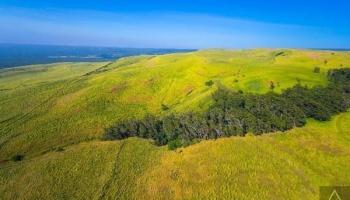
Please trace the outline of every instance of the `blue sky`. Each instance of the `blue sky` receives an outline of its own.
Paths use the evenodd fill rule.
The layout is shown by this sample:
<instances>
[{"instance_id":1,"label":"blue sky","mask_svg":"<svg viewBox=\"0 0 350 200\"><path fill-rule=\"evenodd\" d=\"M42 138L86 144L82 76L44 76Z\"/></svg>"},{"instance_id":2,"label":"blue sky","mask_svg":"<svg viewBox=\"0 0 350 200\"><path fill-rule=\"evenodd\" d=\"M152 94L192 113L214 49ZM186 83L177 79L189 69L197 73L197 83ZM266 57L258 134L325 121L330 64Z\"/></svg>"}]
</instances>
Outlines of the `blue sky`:
<instances>
[{"instance_id":1,"label":"blue sky","mask_svg":"<svg viewBox=\"0 0 350 200\"><path fill-rule=\"evenodd\" d=\"M181 48L248 48L271 47L308 48L350 48L350 2L337 0L329 1L304 0L282 1L274 1L270 0L260 1L192 0L152 1L116 0L44 0L0 0L0 43L9 43L53 44L70 45L107 46L132 47Z\"/></svg>"}]
</instances>

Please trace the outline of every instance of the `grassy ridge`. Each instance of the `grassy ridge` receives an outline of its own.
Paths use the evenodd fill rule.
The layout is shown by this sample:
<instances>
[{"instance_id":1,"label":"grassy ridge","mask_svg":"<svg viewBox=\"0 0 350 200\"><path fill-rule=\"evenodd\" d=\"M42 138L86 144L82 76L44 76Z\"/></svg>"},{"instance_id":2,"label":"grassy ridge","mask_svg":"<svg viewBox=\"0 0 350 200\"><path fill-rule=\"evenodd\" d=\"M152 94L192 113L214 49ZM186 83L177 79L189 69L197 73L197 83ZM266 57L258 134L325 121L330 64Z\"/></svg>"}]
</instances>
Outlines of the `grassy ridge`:
<instances>
[{"instance_id":1,"label":"grassy ridge","mask_svg":"<svg viewBox=\"0 0 350 200\"><path fill-rule=\"evenodd\" d=\"M259 93L264 93L270 90L269 84L272 80L276 85L274 91L279 92L294 85L298 82L311 86L327 84L326 73L328 69L350 66L350 53L306 50L275 50L260 49L239 51L217 50L208 50L195 52L157 56L140 56L121 59L111 64L103 63L67 63L51 65L47 67L42 65L0 71L0 196L7 198L57 199L71 197L77 199L95 199L120 197L125 199L136 198L204 198L213 197L222 198L271 199L291 198L298 199L306 197L316 199L319 185L338 184L350 184L349 163L350 144L349 131L350 113L339 115L330 122L324 123L313 122L302 128L290 131L286 134L274 134L270 136L220 139L216 141L205 141L177 152L169 151L164 147L154 147L150 141L132 138L127 140L114 142L98 142L104 129L119 120L142 117L146 113L161 115L167 112L202 111L210 104L211 94L221 84L233 89ZM26 156L23 162L5 161L15 154L22 154ZM312 72L316 66L321 67L321 73ZM209 87L204 84L211 79L215 84ZM162 111L162 104L168 106L170 110ZM270 189L262 188L258 185L266 184ZM63 147L64 151L58 152L59 147Z\"/></svg>"}]
</instances>

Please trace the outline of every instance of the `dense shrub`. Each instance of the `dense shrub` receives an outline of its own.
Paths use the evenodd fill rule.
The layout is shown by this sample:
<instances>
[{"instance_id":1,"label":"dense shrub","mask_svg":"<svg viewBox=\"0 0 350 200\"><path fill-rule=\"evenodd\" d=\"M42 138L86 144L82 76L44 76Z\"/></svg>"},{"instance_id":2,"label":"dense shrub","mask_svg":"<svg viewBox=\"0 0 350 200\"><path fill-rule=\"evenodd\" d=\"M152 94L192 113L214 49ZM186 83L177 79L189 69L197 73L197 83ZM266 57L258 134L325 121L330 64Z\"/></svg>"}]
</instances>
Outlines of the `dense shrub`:
<instances>
[{"instance_id":1,"label":"dense shrub","mask_svg":"<svg viewBox=\"0 0 350 200\"><path fill-rule=\"evenodd\" d=\"M183 145L180 139L177 139L169 141L168 145L168 149L170 150L174 150L178 148L183 146Z\"/></svg>"},{"instance_id":2,"label":"dense shrub","mask_svg":"<svg viewBox=\"0 0 350 200\"><path fill-rule=\"evenodd\" d=\"M169 107L167 105L163 104L162 103L161 107L163 111L169 110Z\"/></svg>"},{"instance_id":3,"label":"dense shrub","mask_svg":"<svg viewBox=\"0 0 350 200\"><path fill-rule=\"evenodd\" d=\"M207 81L205 83L206 86L211 86L215 83L211 80Z\"/></svg>"},{"instance_id":4,"label":"dense shrub","mask_svg":"<svg viewBox=\"0 0 350 200\"><path fill-rule=\"evenodd\" d=\"M24 158L24 156L20 154L17 154L13 156L12 155L11 160L15 162L22 161Z\"/></svg>"},{"instance_id":5,"label":"dense shrub","mask_svg":"<svg viewBox=\"0 0 350 200\"><path fill-rule=\"evenodd\" d=\"M213 139L221 137L234 136L243 136L248 133L259 134L278 131L284 131L305 125L307 117L322 121L329 120L332 115L345 111L349 108L350 80L350 69L341 69L328 72L329 86L325 87L317 87L310 89L299 84L278 94L272 92L262 95L246 94L241 91L237 92L221 87L212 95L213 103L205 113L188 113L177 115L170 115L162 117L157 117L150 115L141 120L132 120L119 123L106 131L105 139L111 140L116 139L120 139L135 136L154 140L156 145L163 145L168 144L169 149L174 149L192 144L197 139Z\"/></svg>"},{"instance_id":6,"label":"dense shrub","mask_svg":"<svg viewBox=\"0 0 350 200\"><path fill-rule=\"evenodd\" d=\"M61 152L64 151L64 148L62 147L58 147L54 150L57 152Z\"/></svg>"},{"instance_id":7,"label":"dense shrub","mask_svg":"<svg viewBox=\"0 0 350 200\"><path fill-rule=\"evenodd\" d=\"M320 73L320 67L315 67L313 71L315 73Z\"/></svg>"},{"instance_id":8,"label":"dense shrub","mask_svg":"<svg viewBox=\"0 0 350 200\"><path fill-rule=\"evenodd\" d=\"M280 52L275 53L275 57L282 56L286 55L285 54L285 52L284 51L280 51Z\"/></svg>"},{"instance_id":9,"label":"dense shrub","mask_svg":"<svg viewBox=\"0 0 350 200\"><path fill-rule=\"evenodd\" d=\"M272 91L275 87L275 85L273 81L270 81L269 86Z\"/></svg>"}]
</instances>

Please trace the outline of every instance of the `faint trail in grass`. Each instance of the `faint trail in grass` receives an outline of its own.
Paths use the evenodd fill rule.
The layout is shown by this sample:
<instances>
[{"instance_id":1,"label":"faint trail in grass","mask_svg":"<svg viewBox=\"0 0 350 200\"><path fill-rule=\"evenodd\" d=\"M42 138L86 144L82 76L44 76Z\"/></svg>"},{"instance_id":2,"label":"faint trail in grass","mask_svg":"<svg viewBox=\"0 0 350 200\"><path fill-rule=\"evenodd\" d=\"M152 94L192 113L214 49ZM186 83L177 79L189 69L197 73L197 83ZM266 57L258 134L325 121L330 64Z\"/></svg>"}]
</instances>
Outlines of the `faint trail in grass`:
<instances>
[{"instance_id":1,"label":"faint trail in grass","mask_svg":"<svg viewBox=\"0 0 350 200\"><path fill-rule=\"evenodd\" d=\"M15 116L10 117L1 121L0 120L0 124L2 124L17 118L19 115L15 115Z\"/></svg>"},{"instance_id":2,"label":"faint trail in grass","mask_svg":"<svg viewBox=\"0 0 350 200\"><path fill-rule=\"evenodd\" d=\"M171 90L170 90L174 84L175 83L175 79L173 78L172 78L168 87L166 90L167 92L163 96L161 100L162 103L164 103L165 99L168 97Z\"/></svg>"},{"instance_id":3,"label":"faint trail in grass","mask_svg":"<svg viewBox=\"0 0 350 200\"><path fill-rule=\"evenodd\" d=\"M117 176L118 172L118 167L119 163L120 155L126 144L126 141L123 141L116 155L114 167L112 171L112 173L110 177L106 182L103 187L99 197L98 199L101 200L106 199L106 196L107 192L111 186L112 183L116 176Z\"/></svg>"},{"instance_id":4,"label":"faint trail in grass","mask_svg":"<svg viewBox=\"0 0 350 200\"><path fill-rule=\"evenodd\" d=\"M62 91L59 93L55 93L51 95L47 98L35 106L33 107L27 112L23 114L18 115L10 119L0 123L4 123L7 122L7 124L2 127L2 131L5 133L12 131L12 126L15 126L19 124L17 123L25 122L31 115L33 116L36 110L38 110L46 104L55 98L61 95L64 95L66 90L70 86L82 80L83 79L74 79L70 81L68 81L60 88L56 91ZM7 143L12 139L17 137L22 134L20 133L16 133L18 134L14 134L10 135L2 141L0 143L0 149Z\"/></svg>"},{"instance_id":5,"label":"faint trail in grass","mask_svg":"<svg viewBox=\"0 0 350 200\"><path fill-rule=\"evenodd\" d=\"M110 62L92 71L88 72L81 76L88 76L94 74L96 74L109 71L110 70L112 69L107 69L110 65L114 63L115 62Z\"/></svg>"},{"instance_id":6,"label":"faint trail in grass","mask_svg":"<svg viewBox=\"0 0 350 200\"><path fill-rule=\"evenodd\" d=\"M189 71L201 77L208 78L213 78L213 77L202 74L197 71L193 70L191 70Z\"/></svg>"},{"instance_id":7,"label":"faint trail in grass","mask_svg":"<svg viewBox=\"0 0 350 200\"><path fill-rule=\"evenodd\" d=\"M1 149L9 142L13 139L23 134L21 132L14 134L10 134L10 132L15 128L13 127L18 126L19 123L22 123L28 120L34 116L35 116L35 111L38 110L45 105L56 98L67 93L67 90L75 84L83 80L84 80L84 75L81 75L70 80L68 79L64 80L65 83L59 88L55 90L61 92L56 92L51 95L47 98L35 106L32 107L28 112L11 117L0 122L1 126L1 132L5 134L0 138L0 149ZM112 62L100 67L103 68L108 67L109 65L113 63L114 62ZM96 70L94 70L90 72L94 72Z\"/></svg>"}]
</instances>

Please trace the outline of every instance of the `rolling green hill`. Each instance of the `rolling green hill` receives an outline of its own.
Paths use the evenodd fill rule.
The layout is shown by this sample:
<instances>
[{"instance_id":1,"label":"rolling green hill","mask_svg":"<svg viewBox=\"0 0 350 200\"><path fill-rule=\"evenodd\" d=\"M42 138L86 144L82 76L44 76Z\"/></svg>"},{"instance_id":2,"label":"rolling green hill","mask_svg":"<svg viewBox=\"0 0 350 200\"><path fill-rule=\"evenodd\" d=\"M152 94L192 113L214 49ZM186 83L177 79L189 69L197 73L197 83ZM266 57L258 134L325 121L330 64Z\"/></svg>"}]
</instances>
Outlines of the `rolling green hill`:
<instances>
[{"instance_id":1,"label":"rolling green hill","mask_svg":"<svg viewBox=\"0 0 350 200\"><path fill-rule=\"evenodd\" d=\"M121 120L142 117L148 113L159 115L184 112L190 110L200 112L206 109L211 102L211 94L221 85L234 89L255 93L265 93L270 91L270 81L276 84L274 92L279 92L298 83L310 86L327 85L326 70L350 66L350 53L325 51L297 50L256 49L235 51L225 50L207 50L158 56L141 56L124 58L112 63L63 63L48 65L40 65L0 70L0 195L8 199L103 199L108 198L133 199L206 199L210 198L229 199L317 199L319 185L343 185L350 184L350 152L349 113L338 115L332 121L323 123L312 121L305 127L291 130L286 133L278 133L254 137L236 137L207 141L182 149L170 151L165 147L155 147L151 141L134 138L112 142L100 142L105 128ZM16 162L8 160L15 155L24 155L24 161ZM320 67L320 73L314 73L315 67ZM210 86L204 84L210 80L215 83ZM166 111L162 110L162 105L169 107Z\"/></svg>"}]
</instances>

